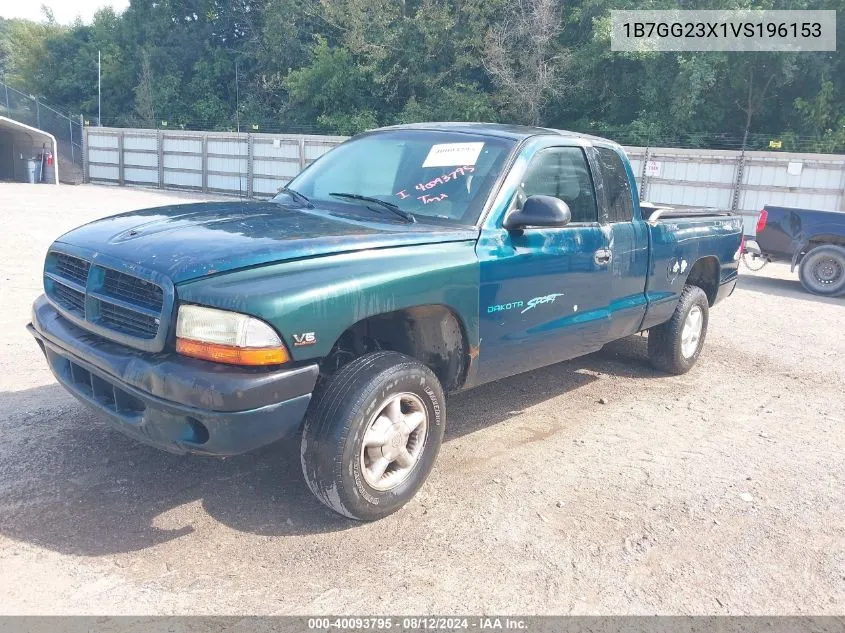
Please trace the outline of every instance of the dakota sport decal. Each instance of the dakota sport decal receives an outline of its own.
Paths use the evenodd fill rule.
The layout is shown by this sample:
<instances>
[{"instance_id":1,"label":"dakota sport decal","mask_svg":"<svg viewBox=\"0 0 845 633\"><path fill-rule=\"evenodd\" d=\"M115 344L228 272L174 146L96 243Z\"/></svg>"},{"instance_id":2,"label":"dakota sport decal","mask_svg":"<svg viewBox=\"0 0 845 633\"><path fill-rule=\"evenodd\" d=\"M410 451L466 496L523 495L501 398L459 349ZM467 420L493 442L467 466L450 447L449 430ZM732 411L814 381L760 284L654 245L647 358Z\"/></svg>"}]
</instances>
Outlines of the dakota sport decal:
<instances>
[{"instance_id":1,"label":"dakota sport decal","mask_svg":"<svg viewBox=\"0 0 845 633\"><path fill-rule=\"evenodd\" d=\"M499 304L488 306L487 310L488 314L497 312L508 311L514 309L523 308L520 313L523 314L541 304L553 303L558 297L563 296L563 293L554 293L543 296L535 297L526 302L522 301L515 301L503 304Z\"/></svg>"}]
</instances>

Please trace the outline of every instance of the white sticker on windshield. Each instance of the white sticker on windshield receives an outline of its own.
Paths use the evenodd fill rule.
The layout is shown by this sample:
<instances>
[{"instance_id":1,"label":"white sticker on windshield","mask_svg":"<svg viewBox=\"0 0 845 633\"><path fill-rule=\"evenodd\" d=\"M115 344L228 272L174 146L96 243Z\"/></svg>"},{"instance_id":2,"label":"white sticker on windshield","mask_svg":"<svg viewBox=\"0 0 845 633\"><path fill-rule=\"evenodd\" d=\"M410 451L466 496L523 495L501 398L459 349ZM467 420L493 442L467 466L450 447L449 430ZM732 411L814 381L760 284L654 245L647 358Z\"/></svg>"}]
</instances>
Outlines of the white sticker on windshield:
<instances>
[{"instance_id":1,"label":"white sticker on windshield","mask_svg":"<svg viewBox=\"0 0 845 633\"><path fill-rule=\"evenodd\" d=\"M437 144L433 145L422 166L423 167L443 167L463 165L470 166L475 165L479 155L484 145L484 142L473 142L471 143L457 143Z\"/></svg>"}]
</instances>

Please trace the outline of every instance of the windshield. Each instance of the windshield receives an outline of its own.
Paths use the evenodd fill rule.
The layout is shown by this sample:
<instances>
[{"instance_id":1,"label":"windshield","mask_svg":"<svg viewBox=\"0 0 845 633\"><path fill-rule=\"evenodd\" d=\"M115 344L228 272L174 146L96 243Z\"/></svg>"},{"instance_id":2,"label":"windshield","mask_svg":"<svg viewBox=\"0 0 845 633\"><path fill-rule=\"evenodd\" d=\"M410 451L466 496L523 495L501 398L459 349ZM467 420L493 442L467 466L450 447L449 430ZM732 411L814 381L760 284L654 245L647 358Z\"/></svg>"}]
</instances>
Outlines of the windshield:
<instances>
[{"instance_id":1,"label":"windshield","mask_svg":"<svg viewBox=\"0 0 845 633\"><path fill-rule=\"evenodd\" d=\"M344 143L322 157L288 184L289 188L307 197L313 203L322 206L352 205L373 207L374 203L350 198L341 199L334 194L350 194L375 198L394 204L422 221L426 218L438 218L469 225L476 222L489 192L513 146L513 141L481 135L425 130L390 130L363 135Z\"/></svg>"}]
</instances>

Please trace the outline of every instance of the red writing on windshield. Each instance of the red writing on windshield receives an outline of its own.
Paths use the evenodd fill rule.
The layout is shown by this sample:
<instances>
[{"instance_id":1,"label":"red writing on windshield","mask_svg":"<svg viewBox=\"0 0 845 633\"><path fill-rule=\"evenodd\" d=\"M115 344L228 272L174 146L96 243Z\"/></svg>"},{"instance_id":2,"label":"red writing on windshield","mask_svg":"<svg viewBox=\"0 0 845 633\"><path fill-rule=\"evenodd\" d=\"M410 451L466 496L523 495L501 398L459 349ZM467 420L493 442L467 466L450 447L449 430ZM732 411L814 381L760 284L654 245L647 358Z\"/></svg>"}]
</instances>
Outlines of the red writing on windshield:
<instances>
[{"instance_id":1,"label":"red writing on windshield","mask_svg":"<svg viewBox=\"0 0 845 633\"><path fill-rule=\"evenodd\" d=\"M428 195L424 195L417 197L425 204L429 204L435 202L439 202L449 197L444 193L443 194L430 196Z\"/></svg>"},{"instance_id":2,"label":"red writing on windshield","mask_svg":"<svg viewBox=\"0 0 845 633\"><path fill-rule=\"evenodd\" d=\"M472 166L462 166L449 173L444 174L426 183L420 183L414 186L416 190L423 191L429 190L464 175L473 173L476 169Z\"/></svg>"},{"instance_id":3,"label":"red writing on windshield","mask_svg":"<svg viewBox=\"0 0 845 633\"><path fill-rule=\"evenodd\" d=\"M414 188L419 191L427 191L458 178L472 173L476 170L474 166L461 166L450 172L444 174L426 183L417 183ZM436 195L431 196L425 195L417 197L425 204L440 201L448 197L445 193L438 196ZM406 188L394 194L398 197L403 200L411 197Z\"/></svg>"}]
</instances>

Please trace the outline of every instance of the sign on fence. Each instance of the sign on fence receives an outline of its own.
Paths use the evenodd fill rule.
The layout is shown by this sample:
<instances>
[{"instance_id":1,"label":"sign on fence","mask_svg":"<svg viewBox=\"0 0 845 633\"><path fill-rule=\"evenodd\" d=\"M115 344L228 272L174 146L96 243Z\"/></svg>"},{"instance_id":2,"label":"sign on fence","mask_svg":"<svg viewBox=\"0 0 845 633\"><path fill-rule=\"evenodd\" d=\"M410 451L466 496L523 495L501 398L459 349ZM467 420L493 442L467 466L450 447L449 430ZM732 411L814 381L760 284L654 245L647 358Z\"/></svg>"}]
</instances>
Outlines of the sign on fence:
<instances>
[{"instance_id":1,"label":"sign on fence","mask_svg":"<svg viewBox=\"0 0 845 633\"><path fill-rule=\"evenodd\" d=\"M661 163L656 161L650 160L646 162L645 171L645 175L650 178L656 178L660 177L661 171Z\"/></svg>"}]
</instances>

